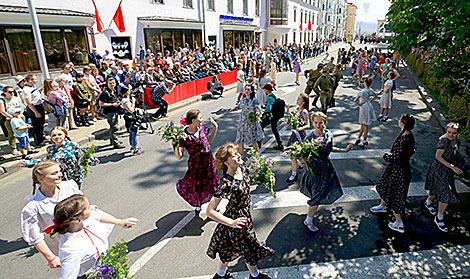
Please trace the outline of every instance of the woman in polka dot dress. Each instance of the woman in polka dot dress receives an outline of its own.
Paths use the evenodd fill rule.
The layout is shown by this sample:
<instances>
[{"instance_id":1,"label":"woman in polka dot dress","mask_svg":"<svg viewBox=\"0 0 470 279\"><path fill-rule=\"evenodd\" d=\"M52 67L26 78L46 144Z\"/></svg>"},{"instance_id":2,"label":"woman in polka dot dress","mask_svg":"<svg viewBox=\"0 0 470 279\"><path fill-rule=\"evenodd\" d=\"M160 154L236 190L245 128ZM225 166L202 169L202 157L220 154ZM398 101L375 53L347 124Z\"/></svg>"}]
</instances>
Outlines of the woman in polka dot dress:
<instances>
[{"instance_id":1,"label":"woman in polka dot dress","mask_svg":"<svg viewBox=\"0 0 470 279\"><path fill-rule=\"evenodd\" d=\"M386 213L388 209L391 209L395 217L395 222L389 222L389 228L398 232L404 233L404 225L402 219L405 209L405 203L409 186L411 179L411 167L409 161L415 150L415 141L413 133L411 131L415 124L415 120L413 116L409 114L403 114L398 122L399 126L402 130L392 145L390 153L380 153L381 157L388 163L388 165L376 186L376 189L381 198L380 204L370 208L371 212L376 213Z\"/></svg>"}]
</instances>

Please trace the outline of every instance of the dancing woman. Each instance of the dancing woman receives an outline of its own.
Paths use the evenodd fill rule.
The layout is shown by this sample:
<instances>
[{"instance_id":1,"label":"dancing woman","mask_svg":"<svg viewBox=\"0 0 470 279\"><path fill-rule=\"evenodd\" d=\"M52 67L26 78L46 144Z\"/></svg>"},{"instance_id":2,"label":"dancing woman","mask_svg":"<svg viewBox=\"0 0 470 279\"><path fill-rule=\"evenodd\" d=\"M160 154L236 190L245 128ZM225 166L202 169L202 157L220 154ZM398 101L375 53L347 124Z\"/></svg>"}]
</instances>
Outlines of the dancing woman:
<instances>
[{"instance_id":1,"label":"dancing woman","mask_svg":"<svg viewBox=\"0 0 470 279\"><path fill-rule=\"evenodd\" d=\"M398 126L402 129L400 133L393 143L389 153L385 153L381 152L380 155L388 164L382 176L376 186L376 190L380 196L381 200L379 205L371 207L370 211L374 213L386 213L390 207L395 217L395 221L388 224L389 228L400 233L404 233L404 225L402 219L405 209L405 203L411 178L411 167L409 162L411 157L415 152L415 141L413 133L410 131L414 128L415 120L413 116L409 114L403 114L398 122Z\"/></svg>"},{"instance_id":2,"label":"dancing woman","mask_svg":"<svg viewBox=\"0 0 470 279\"><path fill-rule=\"evenodd\" d=\"M305 139L306 135L305 131L311 127L310 125L308 111L309 113L309 96L304 93L300 93L297 99L297 104L298 106L296 112L296 116L299 117L300 121L298 129L296 131L292 131L292 133L286 146L291 146L295 142L301 142ZM298 175L297 171L298 163L296 159L291 159L291 163L292 169L291 176L285 181L288 183L292 183L298 179Z\"/></svg>"},{"instance_id":3,"label":"dancing woman","mask_svg":"<svg viewBox=\"0 0 470 279\"><path fill-rule=\"evenodd\" d=\"M208 202L211 198L219 181L214 159L211 151L210 144L214 139L218 129L218 125L212 117L209 119L214 129L209 133L210 129L202 124L203 118L201 112L195 108L186 113L184 134L174 151L176 157L181 160L184 154L185 148L189 154L188 169L184 177L177 182L176 187L178 192L190 205L195 207L196 214L200 213L202 204Z\"/></svg>"},{"instance_id":4,"label":"dancing woman","mask_svg":"<svg viewBox=\"0 0 470 279\"><path fill-rule=\"evenodd\" d=\"M351 143L345 148L338 148L333 146L333 136L332 132L326 129L327 116L321 112L316 112L311 115L312 123L314 127L314 131L306 137L306 140L314 139L322 144L318 149L318 155L312 154L307 158L303 159L304 163L308 162L309 166L301 178L300 192L309 198L307 216L303 224L312 232L316 232L320 229L313 224L313 217L317 210L319 205L324 204L331 204L343 195L342 189L334 168L329 158L330 152L348 152L353 149ZM310 173L311 169L315 173Z\"/></svg>"},{"instance_id":5,"label":"dancing woman","mask_svg":"<svg viewBox=\"0 0 470 279\"><path fill-rule=\"evenodd\" d=\"M207 254L210 258L215 259L218 253L220 261L218 270L212 279L217 279L222 278L226 279L233 278L227 270L227 264L241 256L243 257L250 272L250 278L267 279L267 275L259 272L256 266L259 261L265 257L274 254L274 250L266 246L257 240L253 225L250 207L251 202L248 169L243 166L243 162L236 146L232 143L227 143L216 150L216 165L218 169L223 170L224 175L219 184L216 191L207 208L207 216L219 223L216 228L211 238ZM223 214L217 211L217 207L223 198L228 199L229 202Z\"/></svg>"},{"instance_id":6,"label":"dancing woman","mask_svg":"<svg viewBox=\"0 0 470 279\"><path fill-rule=\"evenodd\" d=\"M372 78L368 77L370 78L365 79L364 84L366 88L358 93L357 97L354 99L354 103L356 103L359 107L359 119L358 121L361 126L360 131L358 137L355 142L355 144L363 148L368 144L367 138L368 136L368 128L369 126L375 118L375 112L371 102L377 98L377 96L374 90L370 88L372 82ZM361 140L362 135L363 137L362 143Z\"/></svg>"},{"instance_id":7,"label":"dancing woman","mask_svg":"<svg viewBox=\"0 0 470 279\"><path fill-rule=\"evenodd\" d=\"M425 206L434 217L435 215L434 221L440 231L448 232L448 228L444 222L444 214L446 209L449 204L459 203L460 199L455 187L455 179L454 174L460 175L464 172L459 167L455 166L459 155L459 147L461 142L459 138L460 127L458 123L452 122L447 125L446 134L440 137L436 150L435 159L429 167L426 178L425 189L429 191L429 195L426 200ZM432 201L437 198L438 204L438 212L432 205Z\"/></svg>"},{"instance_id":8,"label":"dancing woman","mask_svg":"<svg viewBox=\"0 0 470 279\"><path fill-rule=\"evenodd\" d=\"M241 113L240 115L235 144L238 144L238 148L239 152L243 155L244 148L244 144L250 145L254 148L256 152L259 152L259 147L257 142L262 141L264 137L264 134L260 124L260 122L253 123L249 121L248 117L248 113L256 109L258 109L261 113L261 109L258 101L255 97L254 88L252 85L245 85L245 97L241 99L241 100L236 107L226 110L229 112L238 108L241 108Z\"/></svg>"}]
</instances>

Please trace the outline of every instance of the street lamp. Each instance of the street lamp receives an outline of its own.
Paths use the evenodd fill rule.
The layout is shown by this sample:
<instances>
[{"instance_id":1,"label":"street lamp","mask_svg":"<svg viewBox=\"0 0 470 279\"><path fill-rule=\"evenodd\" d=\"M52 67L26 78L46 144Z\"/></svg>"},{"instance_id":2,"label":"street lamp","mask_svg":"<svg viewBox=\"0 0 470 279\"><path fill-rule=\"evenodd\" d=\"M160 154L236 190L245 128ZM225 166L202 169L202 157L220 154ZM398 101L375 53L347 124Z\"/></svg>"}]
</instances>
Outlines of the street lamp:
<instances>
[{"instance_id":1,"label":"street lamp","mask_svg":"<svg viewBox=\"0 0 470 279\"><path fill-rule=\"evenodd\" d=\"M35 39L35 43L39 58L40 67L43 74L43 78L46 79L50 78L50 76L46 59L42 38L40 31L38 20L35 7L33 0L27 0L29 11L31 17L32 23L32 27Z\"/></svg>"}]
</instances>

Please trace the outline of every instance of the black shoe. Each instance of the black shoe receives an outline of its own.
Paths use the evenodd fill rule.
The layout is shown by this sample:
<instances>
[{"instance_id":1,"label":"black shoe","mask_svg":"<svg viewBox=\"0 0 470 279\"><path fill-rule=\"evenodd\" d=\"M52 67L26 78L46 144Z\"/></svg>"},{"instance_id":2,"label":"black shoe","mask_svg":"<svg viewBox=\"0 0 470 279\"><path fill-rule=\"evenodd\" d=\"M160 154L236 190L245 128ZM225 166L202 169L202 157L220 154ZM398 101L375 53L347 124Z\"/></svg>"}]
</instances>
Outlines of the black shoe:
<instances>
[{"instance_id":1,"label":"black shoe","mask_svg":"<svg viewBox=\"0 0 470 279\"><path fill-rule=\"evenodd\" d=\"M378 115L380 116L376 119L378 120L382 120L383 119L383 115Z\"/></svg>"},{"instance_id":2,"label":"black shoe","mask_svg":"<svg viewBox=\"0 0 470 279\"><path fill-rule=\"evenodd\" d=\"M268 275L261 273L259 273L257 277L253 277L250 273L250 277L248 278L253 279L271 279Z\"/></svg>"},{"instance_id":3,"label":"black shoe","mask_svg":"<svg viewBox=\"0 0 470 279\"><path fill-rule=\"evenodd\" d=\"M357 139L354 144L356 145L360 145L358 144L362 142L361 141L360 139Z\"/></svg>"},{"instance_id":4,"label":"black shoe","mask_svg":"<svg viewBox=\"0 0 470 279\"><path fill-rule=\"evenodd\" d=\"M359 147L364 148L367 144L368 146L368 142L366 140L364 143L364 141L360 143L359 146Z\"/></svg>"},{"instance_id":5,"label":"black shoe","mask_svg":"<svg viewBox=\"0 0 470 279\"><path fill-rule=\"evenodd\" d=\"M0 161L2 161L7 160L2 156L0 156Z\"/></svg>"},{"instance_id":6,"label":"black shoe","mask_svg":"<svg viewBox=\"0 0 470 279\"><path fill-rule=\"evenodd\" d=\"M27 151L27 153L28 155L33 154L39 153L39 150L29 150L31 151Z\"/></svg>"},{"instance_id":7,"label":"black shoe","mask_svg":"<svg viewBox=\"0 0 470 279\"><path fill-rule=\"evenodd\" d=\"M282 145L275 145L277 146L272 147L277 150L282 150L280 151L284 150L284 147Z\"/></svg>"},{"instance_id":8,"label":"black shoe","mask_svg":"<svg viewBox=\"0 0 470 279\"><path fill-rule=\"evenodd\" d=\"M120 144L113 145L113 148L116 149L121 149L125 148L125 145L121 144Z\"/></svg>"},{"instance_id":9,"label":"black shoe","mask_svg":"<svg viewBox=\"0 0 470 279\"><path fill-rule=\"evenodd\" d=\"M212 279L233 279L233 277L231 273L227 272L226 273L224 276L221 276L216 273L213 277Z\"/></svg>"},{"instance_id":10,"label":"black shoe","mask_svg":"<svg viewBox=\"0 0 470 279\"><path fill-rule=\"evenodd\" d=\"M29 155L22 155L21 158L25 160L32 160L33 158Z\"/></svg>"},{"instance_id":11,"label":"black shoe","mask_svg":"<svg viewBox=\"0 0 470 279\"><path fill-rule=\"evenodd\" d=\"M298 177L298 173L297 172L293 179L291 179L292 175L288 178L286 180L287 183L292 183L296 181L297 181Z\"/></svg>"}]
</instances>

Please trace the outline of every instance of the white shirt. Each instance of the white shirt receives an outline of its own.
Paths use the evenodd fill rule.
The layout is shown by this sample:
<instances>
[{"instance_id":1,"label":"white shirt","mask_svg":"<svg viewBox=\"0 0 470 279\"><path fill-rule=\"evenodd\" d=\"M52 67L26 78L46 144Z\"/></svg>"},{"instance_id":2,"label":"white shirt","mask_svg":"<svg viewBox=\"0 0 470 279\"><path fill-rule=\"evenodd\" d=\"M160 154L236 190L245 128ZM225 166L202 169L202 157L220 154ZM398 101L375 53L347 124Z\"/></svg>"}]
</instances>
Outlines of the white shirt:
<instances>
[{"instance_id":1,"label":"white shirt","mask_svg":"<svg viewBox=\"0 0 470 279\"><path fill-rule=\"evenodd\" d=\"M384 93L391 93L391 89L393 85L393 81L391 80L387 80L384 84Z\"/></svg>"},{"instance_id":2,"label":"white shirt","mask_svg":"<svg viewBox=\"0 0 470 279\"><path fill-rule=\"evenodd\" d=\"M23 238L29 245L33 245L45 240L52 252L57 253L58 244L57 237L52 238L41 231L54 224L53 223L54 210L57 203L75 194L82 194L74 180L70 180L68 181L63 181L58 185L59 189L58 200L46 196L38 189L32 198L23 209L21 215L21 223ZM49 243L54 244L56 245L49 245Z\"/></svg>"},{"instance_id":3,"label":"white shirt","mask_svg":"<svg viewBox=\"0 0 470 279\"><path fill-rule=\"evenodd\" d=\"M61 76L62 77L65 79L65 83L67 87L71 90L73 89L73 85L74 81L73 80L73 75L72 77L71 73L62 73Z\"/></svg>"},{"instance_id":4,"label":"white shirt","mask_svg":"<svg viewBox=\"0 0 470 279\"><path fill-rule=\"evenodd\" d=\"M65 279L76 278L83 275L91 268L96 265L101 253L106 252L109 246L108 237L115 225L100 222L101 217L105 213L100 210L91 210L89 218L83 221L83 229L77 232L70 232L60 235L59 253L59 257L61 261L61 271L60 278Z\"/></svg>"},{"instance_id":5,"label":"white shirt","mask_svg":"<svg viewBox=\"0 0 470 279\"><path fill-rule=\"evenodd\" d=\"M27 98L31 99L31 103L34 105L38 105L42 104L42 99L41 92L37 89L31 86L27 85L23 88L23 90L25 99Z\"/></svg>"}]
</instances>

